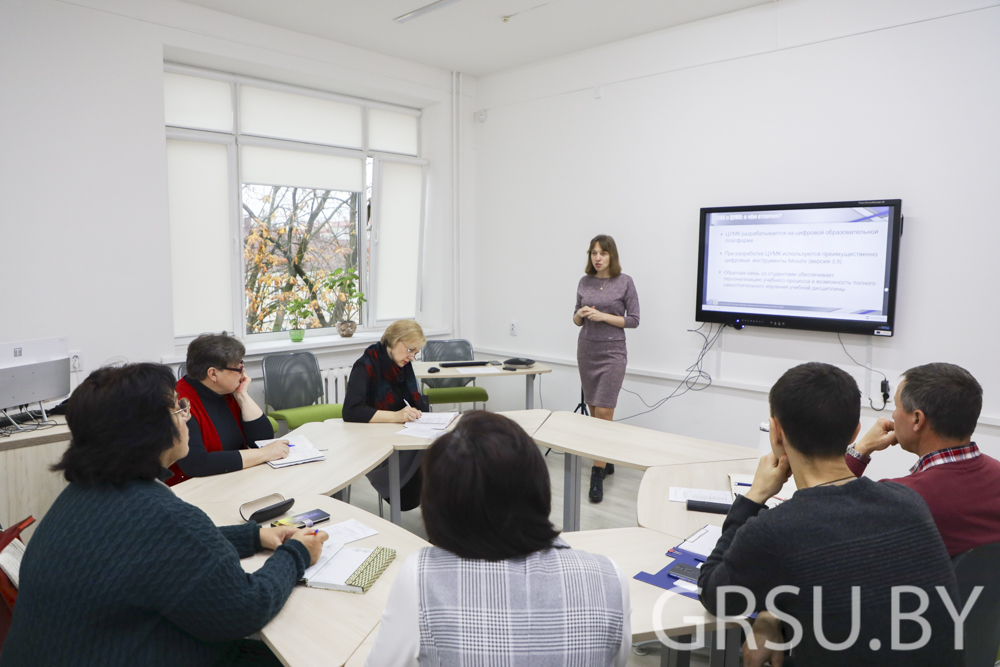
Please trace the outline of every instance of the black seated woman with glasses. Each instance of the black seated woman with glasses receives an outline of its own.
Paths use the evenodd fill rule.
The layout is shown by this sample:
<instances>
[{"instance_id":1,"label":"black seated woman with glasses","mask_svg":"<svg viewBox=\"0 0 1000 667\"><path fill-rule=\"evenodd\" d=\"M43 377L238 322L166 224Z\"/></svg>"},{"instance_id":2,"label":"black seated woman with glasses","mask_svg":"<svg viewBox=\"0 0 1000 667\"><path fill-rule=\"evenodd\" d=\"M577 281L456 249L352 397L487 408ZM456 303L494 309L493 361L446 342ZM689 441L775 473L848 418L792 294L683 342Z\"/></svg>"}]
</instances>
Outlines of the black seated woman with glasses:
<instances>
[{"instance_id":1,"label":"black seated woman with glasses","mask_svg":"<svg viewBox=\"0 0 1000 667\"><path fill-rule=\"evenodd\" d=\"M274 430L263 411L249 395L250 378L245 374L242 360L246 347L237 339L223 333L200 335L188 345L185 375L176 385L177 394L190 402L193 419L189 424L190 436L190 453L171 467L173 475L166 483L171 486L191 477L201 477L235 471L286 457L289 451L287 441L280 440L260 448L255 448L254 441L274 438Z\"/></svg>"},{"instance_id":2,"label":"black seated woman with glasses","mask_svg":"<svg viewBox=\"0 0 1000 667\"><path fill-rule=\"evenodd\" d=\"M353 366L348 383L343 409L344 422L379 423L403 423L419 419L429 408L428 399L420 393L411 363L426 343L422 329L416 321L409 319L396 321L387 328L379 342L368 347L362 356ZM420 468L423 452L400 452L400 510L411 510L419 505L422 477ZM366 475L382 498L389 498L388 461Z\"/></svg>"},{"instance_id":3,"label":"black seated woman with glasses","mask_svg":"<svg viewBox=\"0 0 1000 667\"><path fill-rule=\"evenodd\" d=\"M261 527L254 522L218 528L202 510L181 500L161 481L170 474L166 468L187 454L190 405L182 405L175 392L173 372L164 365L145 363L96 370L71 395L66 414L71 436L69 447L53 469L62 472L69 483L40 522L27 547L20 570L20 587L11 627L0 657L2 667L49 665L99 666L110 665L280 665L262 642L245 640L277 615L306 568L317 561L328 533L305 529ZM251 574L244 571L239 560L265 549L274 551L261 568Z\"/></svg>"}]
</instances>

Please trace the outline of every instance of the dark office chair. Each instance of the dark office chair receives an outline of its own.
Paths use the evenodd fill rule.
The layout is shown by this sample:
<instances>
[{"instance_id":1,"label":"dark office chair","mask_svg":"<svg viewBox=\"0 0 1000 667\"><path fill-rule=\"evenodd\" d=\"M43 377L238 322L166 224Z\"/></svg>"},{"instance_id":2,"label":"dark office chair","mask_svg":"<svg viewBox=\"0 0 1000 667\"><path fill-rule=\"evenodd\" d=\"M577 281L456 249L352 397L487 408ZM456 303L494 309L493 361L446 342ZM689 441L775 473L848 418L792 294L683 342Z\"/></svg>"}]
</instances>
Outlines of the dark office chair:
<instances>
[{"instance_id":1,"label":"dark office chair","mask_svg":"<svg viewBox=\"0 0 1000 667\"><path fill-rule=\"evenodd\" d=\"M342 404L323 404L324 395L323 382L318 362L311 352L296 352L286 354L268 355L263 358L263 368L265 404L273 410L267 414L273 419L286 422L290 431L306 423L342 417Z\"/></svg>"},{"instance_id":2,"label":"dark office chair","mask_svg":"<svg viewBox=\"0 0 1000 667\"><path fill-rule=\"evenodd\" d=\"M960 602L955 605L962 609L976 585L984 587L965 621L964 627L966 667L994 667L1000 648L1000 577L996 576L1000 568L1000 542L977 547L953 558L959 591Z\"/></svg>"},{"instance_id":3,"label":"dark office chair","mask_svg":"<svg viewBox=\"0 0 1000 667\"><path fill-rule=\"evenodd\" d=\"M474 378L455 378L451 379L422 379L429 404L454 403L463 403L472 402L475 410L476 402L488 402L488 394L485 389L475 386ZM423 351L422 360L431 362L438 361L470 361L475 359L471 342L461 339L428 341ZM471 382L473 386L468 386Z\"/></svg>"}]
</instances>

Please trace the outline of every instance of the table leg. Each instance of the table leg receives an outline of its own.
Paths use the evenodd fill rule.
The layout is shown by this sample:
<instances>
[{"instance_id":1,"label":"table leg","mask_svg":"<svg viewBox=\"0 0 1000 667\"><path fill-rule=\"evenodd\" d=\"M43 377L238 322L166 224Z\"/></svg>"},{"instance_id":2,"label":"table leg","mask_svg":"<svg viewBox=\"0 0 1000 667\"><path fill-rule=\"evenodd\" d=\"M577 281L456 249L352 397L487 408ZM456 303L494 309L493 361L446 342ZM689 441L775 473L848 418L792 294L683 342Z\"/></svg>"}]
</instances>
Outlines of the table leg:
<instances>
[{"instance_id":1,"label":"table leg","mask_svg":"<svg viewBox=\"0 0 1000 667\"><path fill-rule=\"evenodd\" d=\"M564 506L563 531L580 531L580 524L581 491L580 470L580 457L569 453L564 453Z\"/></svg>"},{"instance_id":2,"label":"table leg","mask_svg":"<svg viewBox=\"0 0 1000 667\"><path fill-rule=\"evenodd\" d=\"M715 631L707 634L710 653L710 667L738 667L741 651L741 647L740 643L741 635L741 631L739 627L726 629L724 637L724 648L720 650L717 646L717 639Z\"/></svg>"},{"instance_id":3,"label":"table leg","mask_svg":"<svg viewBox=\"0 0 1000 667\"><path fill-rule=\"evenodd\" d=\"M394 524L401 525L400 494L401 494L399 450L394 450L389 458L389 463L390 521Z\"/></svg>"},{"instance_id":4,"label":"table leg","mask_svg":"<svg viewBox=\"0 0 1000 667\"><path fill-rule=\"evenodd\" d=\"M333 494L334 498L343 502L350 504L351 491L351 487L349 484L348 486Z\"/></svg>"},{"instance_id":5,"label":"table leg","mask_svg":"<svg viewBox=\"0 0 1000 667\"><path fill-rule=\"evenodd\" d=\"M537 374L529 374L525 376L526 378L526 401L525 405L527 410L534 409L534 381Z\"/></svg>"},{"instance_id":6,"label":"table leg","mask_svg":"<svg viewBox=\"0 0 1000 667\"><path fill-rule=\"evenodd\" d=\"M690 663L691 655L690 651L680 651L663 644L660 663L661 667L689 667ZM673 638L680 643L689 643L693 640L690 634Z\"/></svg>"}]
</instances>

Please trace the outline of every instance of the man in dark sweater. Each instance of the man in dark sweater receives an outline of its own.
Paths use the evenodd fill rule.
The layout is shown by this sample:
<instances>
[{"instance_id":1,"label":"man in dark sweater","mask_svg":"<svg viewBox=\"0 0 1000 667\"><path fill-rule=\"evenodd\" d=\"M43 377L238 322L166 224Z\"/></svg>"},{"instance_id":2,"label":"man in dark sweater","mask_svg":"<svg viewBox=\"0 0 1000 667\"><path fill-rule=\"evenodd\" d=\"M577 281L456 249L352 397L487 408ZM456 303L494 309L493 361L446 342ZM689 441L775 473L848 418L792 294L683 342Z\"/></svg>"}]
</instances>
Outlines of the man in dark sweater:
<instances>
[{"instance_id":1,"label":"man in dark sweater","mask_svg":"<svg viewBox=\"0 0 1000 667\"><path fill-rule=\"evenodd\" d=\"M326 533L311 535L291 529L263 528L254 523L217 529L203 511L178 499L161 480L170 473L164 469L187 453L187 427L191 405L177 401L171 370L155 363L96 370L72 393L66 414L73 440L57 466L70 482L40 523L26 549L20 572L20 587L11 625L0 659L0 667L148 665L203 666L238 663L246 647L278 664L260 641L253 647L241 639L260 630L279 612L305 569L318 558ZM263 567L250 575L242 569L240 559L263 549L275 550Z\"/></svg>"},{"instance_id":2,"label":"man in dark sweater","mask_svg":"<svg viewBox=\"0 0 1000 667\"><path fill-rule=\"evenodd\" d=\"M982 545L1000 542L1000 461L981 453L971 438L976 428L982 404L982 387L966 369L950 363L932 363L907 370L896 390L893 419L881 418L858 443L848 448L844 460L858 478L864 473L872 453L896 445L919 457L907 476L890 480L911 488L925 499L951 557Z\"/></svg>"},{"instance_id":3,"label":"man in dark sweater","mask_svg":"<svg viewBox=\"0 0 1000 667\"><path fill-rule=\"evenodd\" d=\"M732 616L766 609L756 621L745 651L747 665L781 664L782 652L790 648L796 664L810 667L863 665L867 667L898 666L958 667L964 664L963 652L955 649L955 626L946 604L961 608L950 560L925 503L916 492L900 485L855 478L844 462L842 451L858 435L861 393L852 377L835 366L811 362L788 370L770 391L772 453L762 458L749 493L736 499L723 525L723 534L700 574L701 600L710 613ZM797 491L791 499L769 511L764 505L794 472ZM725 586L742 587L742 594L726 593Z\"/></svg>"}]
</instances>

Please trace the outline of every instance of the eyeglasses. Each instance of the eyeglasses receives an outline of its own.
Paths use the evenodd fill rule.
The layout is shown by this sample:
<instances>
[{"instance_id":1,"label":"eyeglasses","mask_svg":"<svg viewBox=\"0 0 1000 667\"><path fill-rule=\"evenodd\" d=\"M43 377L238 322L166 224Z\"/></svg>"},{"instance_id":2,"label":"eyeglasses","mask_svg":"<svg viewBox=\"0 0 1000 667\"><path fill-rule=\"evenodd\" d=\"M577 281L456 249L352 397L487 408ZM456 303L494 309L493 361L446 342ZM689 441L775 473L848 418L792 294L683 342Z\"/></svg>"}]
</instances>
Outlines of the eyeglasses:
<instances>
[{"instance_id":1,"label":"eyeglasses","mask_svg":"<svg viewBox=\"0 0 1000 667\"><path fill-rule=\"evenodd\" d=\"M415 358L418 353L420 352L421 348L417 347L419 348L406 348L407 356Z\"/></svg>"},{"instance_id":2,"label":"eyeglasses","mask_svg":"<svg viewBox=\"0 0 1000 667\"><path fill-rule=\"evenodd\" d=\"M245 364L241 361L238 367L239 368L235 368L225 367L221 370L227 370L240 373L243 373L245 369Z\"/></svg>"},{"instance_id":3,"label":"eyeglasses","mask_svg":"<svg viewBox=\"0 0 1000 667\"><path fill-rule=\"evenodd\" d=\"M190 411L191 405L189 399L185 398L181 398L178 402L180 409L171 412L171 416L177 414L181 414L183 418L188 418L190 415Z\"/></svg>"}]
</instances>

